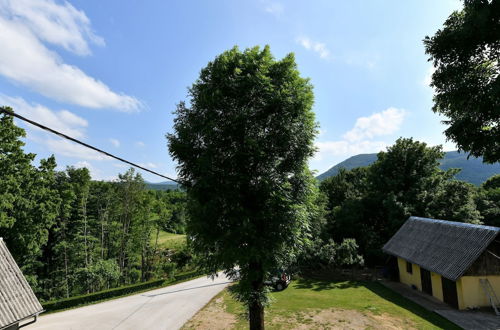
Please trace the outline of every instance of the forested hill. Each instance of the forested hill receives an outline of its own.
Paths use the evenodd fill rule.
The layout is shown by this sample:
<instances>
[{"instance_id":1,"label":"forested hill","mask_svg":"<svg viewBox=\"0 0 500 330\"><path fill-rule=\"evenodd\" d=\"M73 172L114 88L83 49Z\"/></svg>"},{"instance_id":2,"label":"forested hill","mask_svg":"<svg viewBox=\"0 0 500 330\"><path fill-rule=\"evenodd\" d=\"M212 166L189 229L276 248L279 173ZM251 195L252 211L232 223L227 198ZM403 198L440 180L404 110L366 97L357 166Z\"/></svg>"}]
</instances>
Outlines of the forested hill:
<instances>
[{"instance_id":1,"label":"forested hill","mask_svg":"<svg viewBox=\"0 0 500 330\"><path fill-rule=\"evenodd\" d=\"M178 184L172 181L168 181L156 183L147 182L146 180L145 185L146 183L146 188L152 190L160 190L164 191L169 190L175 190L179 188Z\"/></svg>"},{"instance_id":2,"label":"forested hill","mask_svg":"<svg viewBox=\"0 0 500 330\"><path fill-rule=\"evenodd\" d=\"M440 168L444 170L451 168L460 168L461 172L456 177L457 179L469 182L474 184L479 185L493 175L500 173L500 164L485 164L482 162L482 158L472 158L467 159L467 154L455 151L445 152L445 156L442 161ZM316 177L320 180L336 175L341 168L351 169L364 166L368 166L377 160L377 154L361 154L353 156L338 164Z\"/></svg>"}]
</instances>

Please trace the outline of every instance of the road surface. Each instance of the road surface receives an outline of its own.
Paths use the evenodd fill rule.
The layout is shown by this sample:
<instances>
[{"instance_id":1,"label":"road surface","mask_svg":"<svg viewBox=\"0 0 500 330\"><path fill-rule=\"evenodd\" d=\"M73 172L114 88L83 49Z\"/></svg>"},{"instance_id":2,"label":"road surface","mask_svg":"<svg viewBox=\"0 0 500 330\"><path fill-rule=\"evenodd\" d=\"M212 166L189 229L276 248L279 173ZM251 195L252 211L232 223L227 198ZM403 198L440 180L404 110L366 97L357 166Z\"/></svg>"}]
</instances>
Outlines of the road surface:
<instances>
[{"instance_id":1,"label":"road surface","mask_svg":"<svg viewBox=\"0 0 500 330\"><path fill-rule=\"evenodd\" d=\"M143 329L178 329L217 294L231 282L223 274L214 280L204 277L171 286L97 304L61 312L39 317L36 323L26 327L27 330L80 330L97 329L101 330L110 329L132 329L136 330Z\"/></svg>"}]
</instances>

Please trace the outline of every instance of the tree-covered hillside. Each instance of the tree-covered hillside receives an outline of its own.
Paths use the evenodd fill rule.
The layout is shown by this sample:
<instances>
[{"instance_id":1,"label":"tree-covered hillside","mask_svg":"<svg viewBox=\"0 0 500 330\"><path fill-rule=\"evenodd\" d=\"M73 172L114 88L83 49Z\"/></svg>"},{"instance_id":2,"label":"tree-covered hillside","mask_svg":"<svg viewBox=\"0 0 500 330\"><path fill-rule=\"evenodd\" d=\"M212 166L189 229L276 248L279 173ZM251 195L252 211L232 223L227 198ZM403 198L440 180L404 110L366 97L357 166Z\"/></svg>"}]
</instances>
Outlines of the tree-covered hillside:
<instances>
[{"instance_id":1,"label":"tree-covered hillside","mask_svg":"<svg viewBox=\"0 0 500 330\"><path fill-rule=\"evenodd\" d=\"M446 170L452 168L458 168L462 170L456 175L457 179L472 183L476 185L480 185L489 178L494 175L500 173L500 163L492 164L487 164L482 162L482 158L477 158L471 157L467 160L467 154L455 151L445 152L445 155L441 162L440 167L441 169ZM350 169L371 165L373 163L377 160L377 154L373 153L374 154L361 154L353 156L334 166L317 177L320 181L337 174L341 168Z\"/></svg>"},{"instance_id":2,"label":"tree-covered hillside","mask_svg":"<svg viewBox=\"0 0 500 330\"><path fill-rule=\"evenodd\" d=\"M172 181L166 181L157 183L153 183L145 181L146 188L152 190L157 190L164 191L171 190L175 190L179 189L179 185L176 183Z\"/></svg>"}]
</instances>

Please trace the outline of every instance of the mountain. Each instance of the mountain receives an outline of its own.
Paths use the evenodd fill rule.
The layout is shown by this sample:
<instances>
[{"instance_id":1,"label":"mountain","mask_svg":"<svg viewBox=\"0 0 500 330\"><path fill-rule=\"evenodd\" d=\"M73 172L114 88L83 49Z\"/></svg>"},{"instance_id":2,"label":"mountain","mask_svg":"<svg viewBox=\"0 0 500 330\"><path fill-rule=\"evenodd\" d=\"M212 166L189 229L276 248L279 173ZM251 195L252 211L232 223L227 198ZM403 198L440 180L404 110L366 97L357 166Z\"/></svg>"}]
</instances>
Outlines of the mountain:
<instances>
[{"instance_id":1,"label":"mountain","mask_svg":"<svg viewBox=\"0 0 500 330\"><path fill-rule=\"evenodd\" d=\"M377 160L377 154L376 153L372 154L361 154L353 156L339 163L331 168L325 172L315 177L320 180L323 180L329 177L337 175L340 169L344 168L349 170L354 168L367 166L373 163Z\"/></svg>"},{"instance_id":2,"label":"mountain","mask_svg":"<svg viewBox=\"0 0 500 330\"><path fill-rule=\"evenodd\" d=\"M145 182L147 190L148 189L155 190L175 190L179 189L179 185L176 183L172 181L166 181L157 183L153 183L145 181L147 182Z\"/></svg>"},{"instance_id":3,"label":"mountain","mask_svg":"<svg viewBox=\"0 0 500 330\"><path fill-rule=\"evenodd\" d=\"M440 168L444 170L452 168L460 168L461 170L456 176L457 179L469 182L479 186L481 184L486 180L493 175L500 174L500 163L492 164L486 164L482 162L482 158L477 158L471 157L467 160L467 154L457 152L456 151L445 152L445 155L441 162ZM353 156L334 166L325 172L317 176L317 179L322 180L335 175L339 172L340 168L351 169L358 167L367 166L371 164L377 160L377 154L361 154Z\"/></svg>"}]
</instances>

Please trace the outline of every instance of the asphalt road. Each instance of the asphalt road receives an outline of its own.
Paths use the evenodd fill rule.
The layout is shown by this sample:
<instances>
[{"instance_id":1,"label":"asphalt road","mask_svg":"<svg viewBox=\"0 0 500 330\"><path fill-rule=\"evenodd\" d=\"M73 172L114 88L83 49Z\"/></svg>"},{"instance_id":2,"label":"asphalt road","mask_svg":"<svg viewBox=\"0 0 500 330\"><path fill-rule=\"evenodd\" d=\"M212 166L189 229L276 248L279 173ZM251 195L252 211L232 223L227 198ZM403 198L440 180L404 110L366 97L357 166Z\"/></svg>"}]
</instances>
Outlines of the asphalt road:
<instances>
[{"instance_id":1,"label":"asphalt road","mask_svg":"<svg viewBox=\"0 0 500 330\"><path fill-rule=\"evenodd\" d=\"M217 294L231 282L222 274L213 281L205 277L167 287L146 292L97 304L61 312L39 317L37 322L26 327L27 330L33 330L44 329L49 330L126 329L163 329L178 329Z\"/></svg>"}]
</instances>

